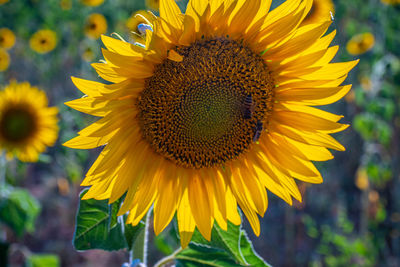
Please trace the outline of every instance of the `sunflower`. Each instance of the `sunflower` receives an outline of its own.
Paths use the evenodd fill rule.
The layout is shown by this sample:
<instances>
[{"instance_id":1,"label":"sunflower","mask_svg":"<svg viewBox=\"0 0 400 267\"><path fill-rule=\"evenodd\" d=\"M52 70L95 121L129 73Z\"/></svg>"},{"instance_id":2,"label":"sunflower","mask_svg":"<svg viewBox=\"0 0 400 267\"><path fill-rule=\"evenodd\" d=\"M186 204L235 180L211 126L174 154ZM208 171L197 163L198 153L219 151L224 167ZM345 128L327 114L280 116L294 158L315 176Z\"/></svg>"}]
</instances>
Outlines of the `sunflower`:
<instances>
[{"instance_id":1,"label":"sunflower","mask_svg":"<svg viewBox=\"0 0 400 267\"><path fill-rule=\"evenodd\" d=\"M306 17L303 22L304 26L306 24L316 23L324 21L330 20L331 18L335 13L334 5L332 0L314 0L310 11Z\"/></svg>"},{"instance_id":2,"label":"sunflower","mask_svg":"<svg viewBox=\"0 0 400 267\"><path fill-rule=\"evenodd\" d=\"M210 240L212 227L215 222L223 229L227 230L227 221L237 224L242 223L237 208L238 204L257 235L261 234L258 215L263 216L268 206L267 189L292 205L292 197L301 201L301 196L294 179L311 183L322 183L322 177L311 161L324 161L334 158L327 148L343 151L344 147L329 135L344 130L349 126L337 122L343 117L312 107L332 103L343 97L350 89L350 85L340 86L349 72L358 62L330 63L338 50L338 46L329 46L336 32L326 33L331 21L299 26L311 9L312 1L288 0L270 12L271 0L238 1L224 0L190 0L183 15L174 0L160 0L160 16L153 20L151 29L146 30L144 47L102 35L104 62L92 65L101 77L111 83L105 84L73 77L73 82L87 97L65 103L70 107L101 118L63 145L73 148L86 149L104 146L103 150L86 175L82 185L92 187L82 198L109 199L110 204L126 194L119 215L129 212L127 222L135 226L154 204L154 233L159 234L169 223L176 212L182 247L187 246L196 227L205 238Z\"/></svg>"},{"instance_id":3,"label":"sunflower","mask_svg":"<svg viewBox=\"0 0 400 267\"><path fill-rule=\"evenodd\" d=\"M22 83L11 82L3 91L0 91L0 150L5 150L8 157L15 156L23 161L34 162L38 160L38 156L49 146L53 145L56 141L58 132L57 119L57 115L58 111L56 107L48 107L48 101L45 93L37 88L31 86L28 82Z\"/></svg>"},{"instance_id":4,"label":"sunflower","mask_svg":"<svg viewBox=\"0 0 400 267\"><path fill-rule=\"evenodd\" d=\"M373 48L373 47L375 43L375 39L373 34L369 32L365 32L367 33L358 34L352 37L347 43L346 48L349 54L354 55L359 55L365 53Z\"/></svg>"},{"instance_id":5,"label":"sunflower","mask_svg":"<svg viewBox=\"0 0 400 267\"><path fill-rule=\"evenodd\" d=\"M82 3L87 6L98 6L102 4L103 4L104 0L81 0Z\"/></svg>"},{"instance_id":6,"label":"sunflower","mask_svg":"<svg viewBox=\"0 0 400 267\"><path fill-rule=\"evenodd\" d=\"M30 39L30 45L31 49L38 53L44 54L49 52L53 50L56 47L57 43L57 36L55 32L51 30L43 29L42 29L33 34L31 38Z\"/></svg>"},{"instance_id":7,"label":"sunflower","mask_svg":"<svg viewBox=\"0 0 400 267\"><path fill-rule=\"evenodd\" d=\"M10 29L6 28L1 28L0 31L0 48L7 49L9 49L13 47L15 43L15 39L16 39L14 34Z\"/></svg>"},{"instance_id":8,"label":"sunflower","mask_svg":"<svg viewBox=\"0 0 400 267\"><path fill-rule=\"evenodd\" d=\"M85 32L88 37L95 39L99 38L102 34L106 33L107 29L107 22L104 16L100 14L96 13L92 13L87 19L85 27Z\"/></svg>"},{"instance_id":9,"label":"sunflower","mask_svg":"<svg viewBox=\"0 0 400 267\"><path fill-rule=\"evenodd\" d=\"M381 0L382 3L389 5L395 5L400 4L400 0Z\"/></svg>"},{"instance_id":10,"label":"sunflower","mask_svg":"<svg viewBox=\"0 0 400 267\"><path fill-rule=\"evenodd\" d=\"M9 0L0 0L0 5L7 3Z\"/></svg>"},{"instance_id":11,"label":"sunflower","mask_svg":"<svg viewBox=\"0 0 400 267\"><path fill-rule=\"evenodd\" d=\"M60 3L60 5L61 9L66 10L70 10L72 7L72 1L70 0L61 0Z\"/></svg>"},{"instance_id":12,"label":"sunflower","mask_svg":"<svg viewBox=\"0 0 400 267\"><path fill-rule=\"evenodd\" d=\"M10 62L10 57L6 50L0 48L0 72L2 72L8 69Z\"/></svg>"}]
</instances>

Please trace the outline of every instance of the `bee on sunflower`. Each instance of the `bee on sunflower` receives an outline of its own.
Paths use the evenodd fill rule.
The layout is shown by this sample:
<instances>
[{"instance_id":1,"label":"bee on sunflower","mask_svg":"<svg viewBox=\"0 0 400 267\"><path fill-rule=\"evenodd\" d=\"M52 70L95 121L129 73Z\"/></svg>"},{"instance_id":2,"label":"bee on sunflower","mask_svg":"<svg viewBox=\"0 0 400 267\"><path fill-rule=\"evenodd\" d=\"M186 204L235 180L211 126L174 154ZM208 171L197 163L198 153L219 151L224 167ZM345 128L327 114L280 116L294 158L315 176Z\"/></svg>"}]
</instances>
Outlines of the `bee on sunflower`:
<instances>
[{"instance_id":1,"label":"bee on sunflower","mask_svg":"<svg viewBox=\"0 0 400 267\"><path fill-rule=\"evenodd\" d=\"M6 155L10 158L15 156L22 161L32 162L36 162L39 156L48 146L52 146L55 142L58 134L57 117L58 109L55 107L48 107L48 101L45 93L37 88L31 86L28 82L20 83L12 82L2 91L0 91L0 152L5 151Z\"/></svg>"},{"instance_id":2,"label":"bee on sunflower","mask_svg":"<svg viewBox=\"0 0 400 267\"><path fill-rule=\"evenodd\" d=\"M330 63L338 50L338 46L329 47L337 31L327 33L330 19L306 25L302 24L312 8L312 0L288 0L270 12L271 0L238 1L224 0L190 0L183 15L174 0L160 0L160 16L153 19L145 30L144 45L137 45L102 35L104 62L92 64L99 76L110 83L105 84L73 77L73 82L87 97L65 103L74 109L102 118L79 132L78 136L63 144L71 148L88 149L103 146L103 150L86 175L82 185L91 187L82 199L109 199L110 204L126 194L118 215L129 212L127 223L137 225L153 204L155 234L159 234L170 222L176 213L182 247L187 247L195 228L209 241L214 223L227 230L227 220L237 225L242 222L237 207L239 206L249 221L256 235L260 234L259 216L263 216L268 206L267 189L291 205L292 198L302 201L295 179L311 183L322 183L322 176L311 161L325 161L334 158L328 148L343 151L344 147L329 135L349 127L338 122L343 117L319 109L314 106L331 104L346 95L352 85L341 85L358 61Z\"/></svg>"}]
</instances>

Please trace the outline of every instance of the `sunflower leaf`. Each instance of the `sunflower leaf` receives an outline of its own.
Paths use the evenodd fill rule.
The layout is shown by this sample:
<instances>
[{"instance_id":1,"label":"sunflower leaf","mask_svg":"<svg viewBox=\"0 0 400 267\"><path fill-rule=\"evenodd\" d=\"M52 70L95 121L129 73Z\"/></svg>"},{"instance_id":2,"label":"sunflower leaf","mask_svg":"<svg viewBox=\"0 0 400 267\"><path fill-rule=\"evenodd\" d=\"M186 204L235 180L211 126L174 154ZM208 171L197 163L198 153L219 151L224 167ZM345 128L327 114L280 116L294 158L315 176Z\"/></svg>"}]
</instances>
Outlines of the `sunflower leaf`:
<instances>
[{"instance_id":1,"label":"sunflower leaf","mask_svg":"<svg viewBox=\"0 0 400 267\"><path fill-rule=\"evenodd\" d=\"M130 251L135 244L136 239L142 234L144 234L143 229L144 231L145 223L142 221L140 221L138 225L134 226L133 226L130 224L126 224L125 227L125 236L128 246L128 248Z\"/></svg>"},{"instance_id":2,"label":"sunflower leaf","mask_svg":"<svg viewBox=\"0 0 400 267\"><path fill-rule=\"evenodd\" d=\"M195 232L192 238L192 242L224 250L236 261L242 265L248 265L240 250L239 243L240 243L241 231L240 226L233 225L232 223L228 222L228 228L226 232L215 223L212 233L211 241L209 242L202 237L198 231Z\"/></svg>"},{"instance_id":3,"label":"sunflower leaf","mask_svg":"<svg viewBox=\"0 0 400 267\"><path fill-rule=\"evenodd\" d=\"M79 206L76 218L76 224L73 242L74 245L77 250L100 249L107 250L109 251L122 249L128 247L127 241L124 236L122 223L119 220L113 228L109 228L110 224L110 209L107 200L98 200L90 199L88 200L80 200ZM85 189L81 192L80 197L82 197L89 189Z\"/></svg>"},{"instance_id":4,"label":"sunflower leaf","mask_svg":"<svg viewBox=\"0 0 400 267\"><path fill-rule=\"evenodd\" d=\"M189 247L179 253L175 256L176 262L176 267L205 267L209 266L216 267L239 267L244 265L237 264L227 252L223 250L191 243Z\"/></svg>"},{"instance_id":5,"label":"sunflower leaf","mask_svg":"<svg viewBox=\"0 0 400 267\"><path fill-rule=\"evenodd\" d=\"M26 231L31 233L34 229L34 224L39 213L41 208L39 203L27 190L10 187L1 188L0 197L0 222L4 223L13 229L18 236L20 236Z\"/></svg>"},{"instance_id":6,"label":"sunflower leaf","mask_svg":"<svg viewBox=\"0 0 400 267\"><path fill-rule=\"evenodd\" d=\"M272 267L268 263L263 260L255 251L252 244L249 239L245 231L241 231L240 246L241 252L244 257L249 265L251 266L268 267Z\"/></svg>"}]
</instances>

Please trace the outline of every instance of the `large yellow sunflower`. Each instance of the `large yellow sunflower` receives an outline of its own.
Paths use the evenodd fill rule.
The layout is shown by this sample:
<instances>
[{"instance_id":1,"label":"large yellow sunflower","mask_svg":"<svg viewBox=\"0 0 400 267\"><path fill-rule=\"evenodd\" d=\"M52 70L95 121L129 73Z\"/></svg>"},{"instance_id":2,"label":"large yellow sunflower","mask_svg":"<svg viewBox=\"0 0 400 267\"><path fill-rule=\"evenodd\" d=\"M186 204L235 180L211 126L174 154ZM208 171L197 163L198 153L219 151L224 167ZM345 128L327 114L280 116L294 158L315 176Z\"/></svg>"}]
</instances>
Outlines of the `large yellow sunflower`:
<instances>
[{"instance_id":1,"label":"large yellow sunflower","mask_svg":"<svg viewBox=\"0 0 400 267\"><path fill-rule=\"evenodd\" d=\"M313 3L312 7L310 11L307 15L303 22L304 25L307 24L320 22L330 20L333 15L334 17L335 11L334 4L332 0L314 0Z\"/></svg>"},{"instance_id":2,"label":"large yellow sunflower","mask_svg":"<svg viewBox=\"0 0 400 267\"><path fill-rule=\"evenodd\" d=\"M108 199L112 203L127 193L118 214L130 213L127 222L135 226L154 204L154 233L159 234L169 223L176 212L182 247L187 245L195 228L209 241L215 221L223 229L227 229L227 221L240 225L237 204L248 219L256 235L261 234L258 215L263 216L268 206L267 189L292 205L292 197L301 201L301 196L294 179L311 183L322 183L322 177L311 161L324 161L334 158L327 148L344 151L344 147L329 135L344 130L348 126L337 122L343 117L312 107L332 103L343 97L350 89L350 85L340 86L357 62L330 63L338 50L338 46L329 47L336 31L326 34L330 21L299 26L311 8L312 1L288 0L270 12L271 0L236 1L228 0L190 0L184 15L173 0L160 0L160 17L152 21L152 29L146 30L144 47L102 35L104 62L92 65L107 84L76 78L72 81L87 96L66 103L69 107L102 118L79 132L78 136L64 144L70 148L87 149L104 146L103 150L88 172L82 186L92 186L83 198Z\"/></svg>"},{"instance_id":3,"label":"large yellow sunflower","mask_svg":"<svg viewBox=\"0 0 400 267\"><path fill-rule=\"evenodd\" d=\"M48 101L45 93L34 86L33 88L28 82L20 83L13 82L0 91L0 151L5 151L9 157L16 156L21 160L33 162L38 160L38 156L49 146L53 145L56 141L58 132L57 119L57 115L58 111L56 107L48 107Z\"/></svg>"}]
</instances>

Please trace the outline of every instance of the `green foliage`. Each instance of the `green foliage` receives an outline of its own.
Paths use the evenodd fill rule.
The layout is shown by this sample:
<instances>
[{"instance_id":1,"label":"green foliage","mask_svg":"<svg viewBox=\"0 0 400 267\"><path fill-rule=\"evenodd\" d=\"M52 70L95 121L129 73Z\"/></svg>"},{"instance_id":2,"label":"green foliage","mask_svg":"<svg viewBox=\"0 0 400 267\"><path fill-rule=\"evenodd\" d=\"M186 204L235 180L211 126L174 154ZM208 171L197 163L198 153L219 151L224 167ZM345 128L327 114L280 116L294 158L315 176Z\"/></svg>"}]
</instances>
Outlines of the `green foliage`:
<instances>
[{"instance_id":1,"label":"green foliage","mask_svg":"<svg viewBox=\"0 0 400 267\"><path fill-rule=\"evenodd\" d=\"M226 232L215 223L212 232L211 242L209 242L203 238L199 232L195 231L190 244L188 248L177 254L176 258L178 263L182 266L253 266L269 266L255 251L245 232L241 227L228 222L228 228Z\"/></svg>"},{"instance_id":2,"label":"green foliage","mask_svg":"<svg viewBox=\"0 0 400 267\"><path fill-rule=\"evenodd\" d=\"M340 266L374 266L376 254L373 248L372 242L370 236L357 236L354 232L354 225L347 217L345 211L341 210L338 215L337 221L337 225L334 229L330 226L325 224L320 227L317 234L312 238L319 238L320 242L317 248L317 252L321 255L321 258L312 262L311 266L333 266L331 267ZM315 227L315 223L309 215L302 217L308 232L312 228L316 229Z\"/></svg>"},{"instance_id":3,"label":"green foliage","mask_svg":"<svg viewBox=\"0 0 400 267\"><path fill-rule=\"evenodd\" d=\"M49 254L33 254L28 257L26 261L26 267L57 267L61 266L60 261L57 255Z\"/></svg>"},{"instance_id":4,"label":"green foliage","mask_svg":"<svg viewBox=\"0 0 400 267\"><path fill-rule=\"evenodd\" d=\"M37 217L40 211L40 204L27 190L7 186L9 187L0 188L0 222L4 223L14 230L17 235L21 236L25 232L33 232L35 228L34 225Z\"/></svg>"},{"instance_id":5,"label":"green foliage","mask_svg":"<svg viewBox=\"0 0 400 267\"><path fill-rule=\"evenodd\" d=\"M98 200L90 199L88 200L80 200L80 202L76 218L76 224L73 244L77 250L100 249L111 251L126 248L130 248L134 242L136 237L143 227L142 223L135 227L125 224L124 220L120 217L116 216L120 201L112 205L108 205L107 200ZM80 197L81 197L89 190L86 189L81 192Z\"/></svg>"}]
</instances>

